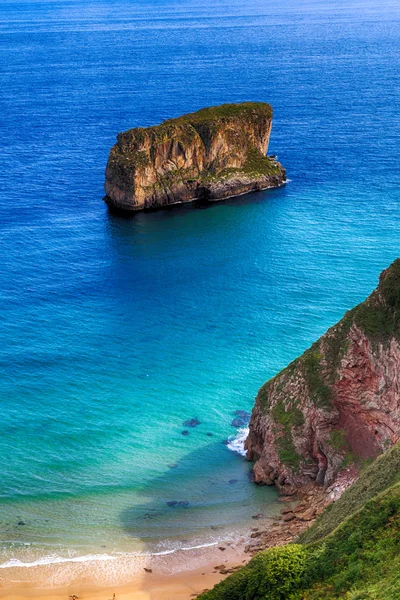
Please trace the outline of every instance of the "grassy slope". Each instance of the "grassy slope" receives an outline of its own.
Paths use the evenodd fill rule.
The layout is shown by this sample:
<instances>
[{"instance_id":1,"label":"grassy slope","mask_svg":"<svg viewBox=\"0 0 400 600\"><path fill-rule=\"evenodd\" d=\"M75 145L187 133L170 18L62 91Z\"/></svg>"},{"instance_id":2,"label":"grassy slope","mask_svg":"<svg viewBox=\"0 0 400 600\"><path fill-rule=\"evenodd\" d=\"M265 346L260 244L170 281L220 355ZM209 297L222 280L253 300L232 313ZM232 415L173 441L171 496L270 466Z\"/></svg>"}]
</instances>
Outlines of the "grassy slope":
<instances>
[{"instance_id":1,"label":"grassy slope","mask_svg":"<svg viewBox=\"0 0 400 600\"><path fill-rule=\"evenodd\" d=\"M246 566L219 584L212 590L201 596L202 600L334 600L341 598L348 600L400 600L400 443L379 458L362 473L358 481L334 504L330 507L300 540L304 544L293 544L261 552Z\"/></svg>"},{"instance_id":2,"label":"grassy slope","mask_svg":"<svg viewBox=\"0 0 400 600\"><path fill-rule=\"evenodd\" d=\"M221 119L226 119L242 117L246 120L256 117L265 117L272 118L272 108L269 104L262 102L244 102L242 103L237 103L225 104L204 108L196 112L183 115L179 117L167 120L161 125L168 124L179 124L188 123L192 124L197 123L215 122Z\"/></svg>"},{"instance_id":3,"label":"grassy slope","mask_svg":"<svg viewBox=\"0 0 400 600\"><path fill-rule=\"evenodd\" d=\"M400 444L399 443L379 457L370 465L363 470L360 476L354 484L348 488L336 502L331 504L317 520L312 527L299 536L298 541L302 543L309 543L317 541L321 539L330 533L345 519L359 509L369 500L389 487L400 482Z\"/></svg>"}]
</instances>

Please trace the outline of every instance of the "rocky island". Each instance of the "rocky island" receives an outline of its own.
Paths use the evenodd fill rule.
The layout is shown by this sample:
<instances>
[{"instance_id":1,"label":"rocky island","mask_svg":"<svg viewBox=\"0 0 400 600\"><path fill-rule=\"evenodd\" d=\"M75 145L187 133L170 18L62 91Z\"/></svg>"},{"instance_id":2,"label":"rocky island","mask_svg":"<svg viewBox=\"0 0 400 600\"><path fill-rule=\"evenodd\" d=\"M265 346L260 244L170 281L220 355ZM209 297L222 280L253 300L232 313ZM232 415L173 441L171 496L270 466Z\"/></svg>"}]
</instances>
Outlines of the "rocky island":
<instances>
[{"instance_id":1,"label":"rocky island","mask_svg":"<svg viewBox=\"0 0 400 600\"><path fill-rule=\"evenodd\" d=\"M266 156L272 124L272 108L268 103L247 102L238 104L228 104L207 108L164 122L157 126L144 128L138 127L119 134L116 143L111 150L106 168L105 199L110 208L127 211L134 211L196 200L218 200L255 191L283 185L287 179L285 169L274 158Z\"/></svg>"}]
</instances>

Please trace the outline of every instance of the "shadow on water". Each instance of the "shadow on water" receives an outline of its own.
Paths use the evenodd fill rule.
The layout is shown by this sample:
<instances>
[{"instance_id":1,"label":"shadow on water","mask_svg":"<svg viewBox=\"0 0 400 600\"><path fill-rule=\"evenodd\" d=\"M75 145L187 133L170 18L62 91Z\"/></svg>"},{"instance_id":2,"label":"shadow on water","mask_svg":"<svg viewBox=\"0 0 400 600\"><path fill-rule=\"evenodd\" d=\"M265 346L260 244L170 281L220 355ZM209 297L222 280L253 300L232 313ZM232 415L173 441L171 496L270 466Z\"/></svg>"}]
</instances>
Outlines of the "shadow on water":
<instances>
[{"instance_id":1,"label":"shadow on water","mask_svg":"<svg viewBox=\"0 0 400 600\"><path fill-rule=\"evenodd\" d=\"M228 449L222 439L188 453L175 464L168 465L168 469L161 475L149 482L140 489L140 495L144 500L122 511L120 515L120 519L125 532L144 543L147 552L159 552L216 542L228 538L236 532L243 531L254 514L262 513L267 516L280 511L276 502L277 494L274 488L256 486L252 479L252 464L244 457ZM190 432L190 435L205 435L200 430L201 426Z\"/></svg>"},{"instance_id":2,"label":"shadow on water","mask_svg":"<svg viewBox=\"0 0 400 600\"><path fill-rule=\"evenodd\" d=\"M276 198L279 198L285 195L286 185L280 187L251 192L237 196L233 196L228 198L214 201L205 199L197 199L192 201L144 209L137 211L126 211L114 207L106 201L106 197L102 199L106 202L108 208L108 212L111 217L118 217L129 221L140 215L168 214L172 216L176 215L180 215L198 210L208 210L226 206L241 206L255 204L262 202L270 201Z\"/></svg>"}]
</instances>

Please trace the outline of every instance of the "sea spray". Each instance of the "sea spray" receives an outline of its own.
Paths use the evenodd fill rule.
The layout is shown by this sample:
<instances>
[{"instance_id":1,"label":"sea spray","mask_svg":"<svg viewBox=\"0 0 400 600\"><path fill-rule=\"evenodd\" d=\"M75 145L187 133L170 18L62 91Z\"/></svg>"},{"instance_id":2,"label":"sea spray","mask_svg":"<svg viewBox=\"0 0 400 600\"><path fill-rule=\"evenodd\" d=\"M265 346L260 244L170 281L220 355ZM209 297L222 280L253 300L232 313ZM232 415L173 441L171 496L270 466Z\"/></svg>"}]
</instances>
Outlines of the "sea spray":
<instances>
[{"instance_id":1,"label":"sea spray","mask_svg":"<svg viewBox=\"0 0 400 600\"><path fill-rule=\"evenodd\" d=\"M229 438L227 446L228 449L241 455L241 456L247 457L247 452L245 449L245 442L249 432L249 427L239 429L236 435Z\"/></svg>"}]
</instances>

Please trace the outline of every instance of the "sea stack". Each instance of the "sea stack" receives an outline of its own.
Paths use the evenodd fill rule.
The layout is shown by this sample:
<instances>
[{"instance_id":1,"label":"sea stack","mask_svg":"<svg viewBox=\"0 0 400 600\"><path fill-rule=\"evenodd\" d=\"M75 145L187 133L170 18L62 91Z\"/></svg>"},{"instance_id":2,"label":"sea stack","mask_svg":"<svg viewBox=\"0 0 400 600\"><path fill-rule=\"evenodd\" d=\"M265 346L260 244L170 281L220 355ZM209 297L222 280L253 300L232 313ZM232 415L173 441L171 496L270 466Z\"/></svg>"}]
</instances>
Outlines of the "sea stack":
<instances>
[{"instance_id":1,"label":"sea stack","mask_svg":"<svg viewBox=\"0 0 400 600\"><path fill-rule=\"evenodd\" d=\"M286 182L286 172L280 163L267 155L272 122L272 108L268 103L247 102L239 104L227 104L208 108L173 119L168 120L157 126L132 129L118 135L116 144L111 149L106 169L105 200L111 208L127 211L135 211L197 200L215 201L257 190L280 186Z\"/></svg>"},{"instance_id":2,"label":"sea stack","mask_svg":"<svg viewBox=\"0 0 400 600\"><path fill-rule=\"evenodd\" d=\"M400 259L398 259L380 275L379 285L365 301L346 313L342 320L331 328L300 357L264 385L259 391L249 426L250 430L246 443L249 459L255 461L254 470L255 482L275 486L286 493L298 490L313 482L329 486L341 475L355 478L359 469L369 460L373 459L400 440Z\"/></svg>"}]
</instances>

